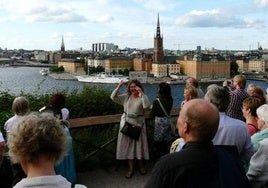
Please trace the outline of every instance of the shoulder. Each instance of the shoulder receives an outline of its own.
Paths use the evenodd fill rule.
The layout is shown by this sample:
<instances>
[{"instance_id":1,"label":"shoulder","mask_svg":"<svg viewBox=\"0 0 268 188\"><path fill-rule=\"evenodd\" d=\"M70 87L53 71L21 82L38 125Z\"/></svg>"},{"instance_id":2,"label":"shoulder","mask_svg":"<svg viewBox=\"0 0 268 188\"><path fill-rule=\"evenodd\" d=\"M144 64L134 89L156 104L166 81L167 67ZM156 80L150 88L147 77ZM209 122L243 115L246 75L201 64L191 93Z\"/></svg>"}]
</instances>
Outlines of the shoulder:
<instances>
[{"instance_id":1,"label":"shoulder","mask_svg":"<svg viewBox=\"0 0 268 188\"><path fill-rule=\"evenodd\" d=\"M236 128L239 127L243 129L246 128L246 123L238 119L233 118L229 116L224 113L220 113L220 118L221 122L220 123L224 125Z\"/></svg>"}]
</instances>

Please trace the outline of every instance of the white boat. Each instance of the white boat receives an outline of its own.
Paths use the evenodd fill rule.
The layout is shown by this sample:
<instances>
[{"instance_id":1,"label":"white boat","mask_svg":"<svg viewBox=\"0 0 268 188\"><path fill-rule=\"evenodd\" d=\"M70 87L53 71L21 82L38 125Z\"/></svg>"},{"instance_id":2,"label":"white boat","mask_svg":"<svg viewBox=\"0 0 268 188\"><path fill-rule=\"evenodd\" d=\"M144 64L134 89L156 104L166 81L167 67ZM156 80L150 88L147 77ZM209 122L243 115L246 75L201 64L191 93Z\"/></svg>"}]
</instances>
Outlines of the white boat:
<instances>
[{"instance_id":1,"label":"white boat","mask_svg":"<svg viewBox=\"0 0 268 188\"><path fill-rule=\"evenodd\" d=\"M44 69L44 68L40 70L40 74L44 76L47 76L49 71L48 69Z\"/></svg>"},{"instance_id":2,"label":"white boat","mask_svg":"<svg viewBox=\"0 0 268 188\"><path fill-rule=\"evenodd\" d=\"M186 82L182 80L180 80L172 79L165 82L170 85L184 84Z\"/></svg>"},{"instance_id":3,"label":"white boat","mask_svg":"<svg viewBox=\"0 0 268 188\"><path fill-rule=\"evenodd\" d=\"M87 76L89 75L83 75L77 76L75 77L79 80L78 81L82 82L97 83L119 83L122 79L125 82L129 82L128 77L121 75L110 75L103 73L95 75L93 75Z\"/></svg>"}]
</instances>

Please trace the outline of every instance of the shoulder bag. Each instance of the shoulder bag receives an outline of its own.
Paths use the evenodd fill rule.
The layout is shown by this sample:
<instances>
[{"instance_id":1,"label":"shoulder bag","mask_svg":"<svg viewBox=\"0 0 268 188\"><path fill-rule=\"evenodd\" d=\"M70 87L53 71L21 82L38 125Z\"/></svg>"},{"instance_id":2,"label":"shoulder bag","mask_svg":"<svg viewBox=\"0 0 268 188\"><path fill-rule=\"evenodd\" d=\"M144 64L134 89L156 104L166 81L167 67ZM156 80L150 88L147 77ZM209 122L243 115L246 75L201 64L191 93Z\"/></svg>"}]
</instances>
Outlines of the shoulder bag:
<instances>
[{"instance_id":1,"label":"shoulder bag","mask_svg":"<svg viewBox=\"0 0 268 188\"><path fill-rule=\"evenodd\" d=\"M140 136L142 129L142 127L138 126L137 126L126 121L126 115L127 115L125 112L125 123L123 127L120 131L120 132L129 137L133 139L138 140Z\"/></svg>"},{"instance_id":2,"label":"shoulder bag","mask_svg":"<svg viewBox=\"0 0 268 188\"><path fill-rule=\"evenodd\" d=\"M156 98L156 99L159 103L159 104L166 116L167 117L168 117L170 121L171 131L172 134L175 135L177 134L176 131L177 133L176 128L176 124L171 120L171 116L169 115L168 114L164 107L159 99L160 98Z\"/></svg>"}]
</instances>

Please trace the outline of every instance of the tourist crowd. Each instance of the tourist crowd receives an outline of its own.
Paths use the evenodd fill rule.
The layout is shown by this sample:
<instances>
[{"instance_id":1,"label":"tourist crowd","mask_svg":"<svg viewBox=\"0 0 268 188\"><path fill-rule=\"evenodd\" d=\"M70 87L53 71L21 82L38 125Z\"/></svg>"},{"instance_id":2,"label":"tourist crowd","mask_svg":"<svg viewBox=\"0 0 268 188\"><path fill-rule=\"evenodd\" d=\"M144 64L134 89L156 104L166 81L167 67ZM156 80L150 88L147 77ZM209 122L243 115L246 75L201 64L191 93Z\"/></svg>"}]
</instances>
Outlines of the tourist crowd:
<instances>
[{"instance_id":1,"label":"tourist crowd","mask_svg":"<svg viewBox=\"0 0 268 188\"><path fill-rule=\"evenodd\" d=\"M142 176L147 173L143 160L149 160L149 150L145 117L145 113L148 109L154 121L154 147L157 160L149 180L146 184L146 187L158 188L163 187L206 187L210 188L223 187L254 187L268 187L268 110L267 97L260 86L249 84L246 88L246 78L242 75L236 75L233 79L224 81L222 86L212 84L207 87L206 92L202 91L196 78L188 78L184 90L184 100L180 103L181 109L177 121L175 134L172 130L170 113L172 109L173 101L170 84L164 83L159 84L157 98L151 103L143 89L142 84L137 80L132 80L128 83L126 92L120 93L120 88L125 84L122 80L111 94L111 100L123 106L124 112L121 117L116 150L116 159L127 161L128 167L125 178L130 179L134 174L137 161L137 169ZM28 100L22 96L15 98L12 107L14 116L7 120L4 126L5 136L0 132L0 177L7 177L6 181L0 181L0 187L70 187L76 183L76 176L71 135L68 128L69 110L64 107L65 101L64 95L60 93L52 94L48 104L37 112L30 112ZM11 170L7 170L8 163ZM171 145L170 140L175 140Z\"/></svg>"}]
</instances>

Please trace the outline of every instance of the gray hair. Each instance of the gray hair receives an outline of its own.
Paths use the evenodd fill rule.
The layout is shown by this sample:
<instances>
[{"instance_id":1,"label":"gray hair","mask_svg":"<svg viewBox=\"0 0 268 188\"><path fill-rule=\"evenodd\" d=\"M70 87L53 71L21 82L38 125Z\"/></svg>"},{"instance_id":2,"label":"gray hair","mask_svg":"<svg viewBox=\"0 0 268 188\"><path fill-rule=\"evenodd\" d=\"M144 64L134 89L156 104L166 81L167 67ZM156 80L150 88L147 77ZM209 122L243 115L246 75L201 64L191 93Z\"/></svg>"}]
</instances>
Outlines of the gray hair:
<instances>
[{"instance_id":1,"label":"gray hair","mask_svg":"<svg viewBox=\"0 0 268 188\"><path fill-rule=\"evenodd\" d=\"M259 118L265 122L266 126L268 126L268 104L265 104L263 105L256 109L258 110L256 112L258 117Z\"/></svg>"},{"instance_id":2,"label":"gray hair","mask_svg":"<svg viewBox=\"0 0 268 188\"><path fill-rule=\"evenodd\" d=\"M217 86L213 85L215 86L209 88L207 91L207 92L204 97L204 99L208 101L216 106L220 112L224 112L227 108L229 104L229 93L227 89L225 87Z\"/></svg>"}]
</instances>

